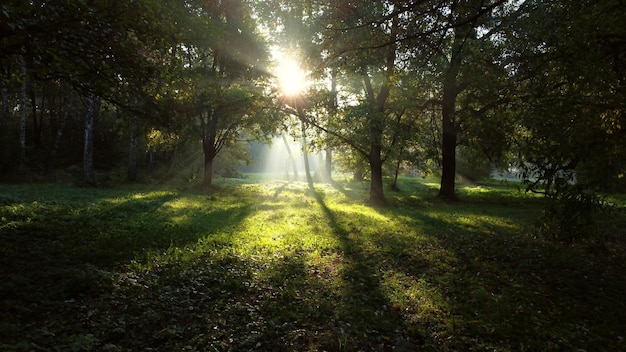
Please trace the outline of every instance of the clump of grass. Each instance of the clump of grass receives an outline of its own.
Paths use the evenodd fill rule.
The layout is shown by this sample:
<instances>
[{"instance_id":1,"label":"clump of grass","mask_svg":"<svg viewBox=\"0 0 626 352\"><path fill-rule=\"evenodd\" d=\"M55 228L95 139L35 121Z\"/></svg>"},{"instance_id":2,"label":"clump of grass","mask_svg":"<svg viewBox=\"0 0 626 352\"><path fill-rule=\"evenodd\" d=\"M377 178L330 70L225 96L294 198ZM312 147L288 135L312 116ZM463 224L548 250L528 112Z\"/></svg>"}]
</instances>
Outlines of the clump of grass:
<instances>
[{"instance_id":1,"label":"clump of grass","mask_svg":"<svg viewBox=\"0 0 626 352\"><path fill-rule=\"evenodd\" d=\"M431 180L404 179L385 207L372 207L366 204L367 186L352 182L317 186L311 193L305 183L229 181L208 192L202 189L182 191L137 186L115 189L77 189L56 185L0 186L0 278L0 349L22 351L41 349L74 350L253 350L257 351L376 350L422 350L445 351L472 350L594 350L597 345L613 351L623 347L624 303L626 260L621 252L600 256L575 246L564 246L541 239L533 233L533 224L541 210L542 200L503 185L464 186L459 191L462 201L453 203L439 201Z\"/></svg>"}]
</instances>

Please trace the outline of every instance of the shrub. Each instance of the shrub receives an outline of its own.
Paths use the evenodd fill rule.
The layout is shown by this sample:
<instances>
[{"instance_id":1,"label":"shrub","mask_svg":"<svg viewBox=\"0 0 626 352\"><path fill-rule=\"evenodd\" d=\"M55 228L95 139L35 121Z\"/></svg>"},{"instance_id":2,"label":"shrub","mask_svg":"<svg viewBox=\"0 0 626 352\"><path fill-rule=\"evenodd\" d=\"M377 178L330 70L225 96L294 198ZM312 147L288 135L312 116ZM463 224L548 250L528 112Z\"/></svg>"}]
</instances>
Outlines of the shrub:
<instances>
[{"instance_id":1,"label":"shrub","mask_svg":"<svg viewBox=\"0 0 626 352\"><path fill-rule=\"evenodd\" d=\"M576 241L592 241L600 244L604 244L605 234L602 229L601 223L608 219L609 215L616 209L613 206L597 193L586 191L579 187L574 186L570 186L559 189L553 193L548 195L549 201L538 221L538 226L541 234L560 242L569 243Z\"/></svg>"}]
</instances>

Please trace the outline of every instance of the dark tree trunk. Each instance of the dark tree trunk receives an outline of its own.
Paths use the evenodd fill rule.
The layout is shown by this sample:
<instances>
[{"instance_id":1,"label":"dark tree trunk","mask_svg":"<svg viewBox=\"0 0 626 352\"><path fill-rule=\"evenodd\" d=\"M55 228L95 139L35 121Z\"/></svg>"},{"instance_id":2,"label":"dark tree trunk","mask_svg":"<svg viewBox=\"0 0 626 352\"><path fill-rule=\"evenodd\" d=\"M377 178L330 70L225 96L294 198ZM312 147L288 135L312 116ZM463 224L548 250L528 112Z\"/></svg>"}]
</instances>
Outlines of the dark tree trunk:
<instances>
[{"instance_id":1,"label":"dark tree trunk","mask_svg":"<svg viewBox=\"0 0 626 352\"><path fill-rule=\"evenodd\" d=\"M32 142L36 148L41 146L42 132L42 126L43 116L45 109L45 92L42 88L41 97L41 105L42 106L38 107L36 94L35 89L31 83L30 95L32 116L32 123L33 128L31 136Z\"/></svg>"},{"instance_id":2,"label":"dark tree trunk","mask_svg":"<svg viewBox=\"0 0 626 352\"><path fill-rule=\"evenodd\" d=\"M385 203L382 176L382 167L383 163L382 154L382 141L385 124L386 104L391 92L391 79L395 69L396 51L395 45L391 45L387 54L386 61L386 77L377 94L375 94L367 69L363 66L363 82L368 102L371 108L370 114L369 127L370 150L367 156L370 166L371 175L370 192L370 202L377 204L381 204ZM397 32L397 25L394 20L391 26L391 36L395 39Z\"/></svg>"},{"instance_id":3,"label":"dark tree trunk","mask_svg":"<svg viewBox=\"0 0 626 352\"><path fill-rule=\"evenodd\" d=\"M203 185L207 187L212 187L213 165L215 157L215 156L205 152L204 159L204 174Z\"/></svg>"},{"instance_id":4,"label":"dark tree trunk","mask_svg":"<svg viewBox=\"0 0 626 352\"><path fill-rule=\"evenodd\" d=\"M369 129L369 137L370 149L367 157L370 167L371 176L370 187L370 202L377 204L381 204L385 202L385 198L382 183L382 166L383 162L381 154L382 152L383 124L384 106L390 91L389 86L383 85L377 97L374 96L372 85L368 76L364 74L364 83L370 105L375 108L370 112Z\"/></svg>"},{"instance_id":5,"label":"dark tree trunk","mask_svg":"<svg viewBox=\"0 0 626 352\"><path fill-rule=\"evenodd\" d=\"M203 129L203 138L202 138L204 157L204 169L203 186L208 187L212 187L213 175L213 167L215 158L219 152L219 145L218 147L217 133L218 123L221 111L214 109L207 112L206 119L201 113L200 118Z\"/></svg>"},{"instance_id":6,"label":"dark tree trunk","mask_svg":"<svg viewBox=\"0 0 626 352\"><path fill-rule=\"evenodd\" d=\"M214 160L217 154L217 150L215 144L215 138L212 134L203 139L204 165L204 172L203 185L206 187L212 187L213 172L213 168Z\"/></svg>"},{"instance_id":7,"label":"dark tree trunk","mask_svg":"<svg viewBox=\"0 0 626 352\"><path fill-rule=\"evenodd\" d=\"M19 166L20 172L24 170L26 166L26 106L27 74L27 69L25 63L22 58L22 84L19 97L20 112L19 133L19 141L20 149Z\"/></svg>"},{"instance_id":8,"label":"dark tree trunk","mask_svg":"<svg viewBox=\"0 0 626 352\"><path fill-rule=\"evenodd\" d=\"M458 94L462 91L458 82L458 76L461 69L463 40L460 40L468 35L467 28L455 28L455 41L452 46L452 52L448 68L443 81L442 106L442 174L439 195L440 198L448 200L457 200L455 189L456 161L456 151L458 131L458 127L456 119L456 102Z\"/></svg>"},{"instance_id":9,"label":"dark tree trunk","mask_svg":"<svg viewBox=\"0 0 626 352\"><path fill-rule=\"evenodd\" d=\"M90 93L88 97L87 111L85 116L84 137L83 165L84 177L84 181L89 185L94 185L96 182L93 155L93 125L97 108L96 99L94 94Z\"/></svg>"},{"instance_id":10,"label":"dark tree trunk","mask_svg":"<svg viewBox=\"0 0 626 352\"><path fill-rule=\"evenodd\" d=\"M450 200L457 200L455 190L456 158L456 153L457 139L459 131L459 126L456 115L456 103L458 95L465 89L463 83L458 81L464 55L464 48L475 36L474 24L469 22L459 26L455 27L450 59L448 63L448 68L445 74L443 82L442 105L442 175L439 196L440 198ZM466 18L472 16L472 11L479 2L473 1L467 1L464 6L453 6L452 10L456 15Z\"/></svg>"},{"instance_id":11,"label":"dark tree trunk","mask_svg":"<svg viewBox=\"0 0 626 352\"><path fill-rule=\"evenodd\" d=\"M375 116L370 123L370 135L371 145L368 157L367 158L369 162L371 175L370 190L370 202L377 204L381 204L385 203L385 199L383 187L383 175L382 168L383 164L382 153L382 138L383 134L382 121L381 117L383 113L382 104L379 104L380 107L378 112L374 114Z\"/></svg>"},{"instance_id":12,"label":"dark tree trunk","mask_svg":"<svg viewBox=\"0 0 626 352\"><path fill-rule=\"evenodd\" d=\"M72 104L71 99L67 98L64 110L61 115L57 128L54 141L50 151L48 159L46 162L46 167L47 171L51 171L54 166L56 157L62 138L65 125L70 113Z\"/></svg>"},{"instance_id":13,"label":"dark tree trunk","mask_svg":"<svg viewBox=\"0 0 626 352\"><path fill-rule=\"evenodd\" d=\"M446 88L444 87L442 114L442 127L443 131L442 142L442 173L440 186L439 197L443 199L452 200L456 200L455 185L456 161L457 127L454 118L454 114L456 95L446 92Z\"/></svg>"},{"instance_id":14,"label":"dark tree trunk","mask_svg":"<svg viewBox=\"0 0 626 352\"><path fill-rule=\"evenodd\" d=\"M152 176L153 168L155 162L154 153L151 147L148 151L148 163L147 172L148 176Z\"/></svg>"},{"instance_id":15,"label":"dark tree trunk","mask_svg":"<svg viewBox=\"0 0 626 352\"><path fill-rule=\"evenodd\" d=\"M383 183L382 166L383 162L381 158L381 146L373 145L370 152L369 158L370 170L371 174L370 195L370 202L377 204L385 204L385 199L383 187Z\"/></svg>"},{"instance_id":16,"label":"dark tree trunk","mask_svg":"<svg viewBox=\"0 0 626 352\"><path fill-rule=\"evenodd\" d=\"M2 109L0 119L0 174L5 172L7 170L9 162L8 161L10 155L9 150L10 151L8 137L9 139L9 123L10 119L9 96L8 84L3 77L1 89Z\"/></svg>"}]
</instances>

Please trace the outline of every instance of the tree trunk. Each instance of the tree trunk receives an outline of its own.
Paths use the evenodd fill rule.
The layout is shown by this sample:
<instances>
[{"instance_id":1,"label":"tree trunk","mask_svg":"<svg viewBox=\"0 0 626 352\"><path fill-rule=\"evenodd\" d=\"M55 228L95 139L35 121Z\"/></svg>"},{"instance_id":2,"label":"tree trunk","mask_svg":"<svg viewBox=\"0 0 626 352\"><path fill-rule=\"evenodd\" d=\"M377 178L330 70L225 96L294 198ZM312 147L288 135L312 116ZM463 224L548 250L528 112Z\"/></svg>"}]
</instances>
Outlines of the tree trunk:
<instances>
[{"instance_id":1,"label":"tree trunk","mask_svg":"<svg viewBox=\"0 0 626 352\"><path fill-rule=\"evenodd\" d=\"M44 103L45 105L45 92L42 88L41 97L41 105L38 109L37 98L36 92L33 84L31 84L30 95L31 104L32 120L32 125L33 127L31 135L32 144L36 147L41 147L42 131L42 124L45 108ZM40 113L38 114L39 109Z\"/></svg>"},{"instance_id":2,"label":"tree trunk","mask_svg":"<svg viewBox=\"0 0 626 352\"><path fill-rule=\"evenodd\" d=\"M395 69L396 51L395 45L391 45L388 49L386 60L386 75L384 83L381 85L377 95L375 95L371 81L366 68L363 66L363 81L368 102L371 108L371 113L369 122L369 129L370 149L368 157L370 165L371 176L370 195L370 202L377 204L381 204L385 203L385 198L383 189L382 172L382 142L385 123L385 117L386 104L391 92L391 79ZM394 17L391 27L391 37L395 39L397 34L398 28Z\"/></svg>"},{"instance_id":3,"label":"tree trunk","mask_svg":"<svg viewBox=\"0 0 626 352\"><path fill-rule=\"evenodd\" d=\"M283 141L288 154L289 163L291 166L294 173L294 176L295 180L298 180L299 176L298 174L297 165L291 149L287 138L285 134L283 132L282 137ZM287 169L287 176L288 174L288 167Z\"/></svg>"},{"instance_id":4,"label":"tree trunk","mask_svg":"<svg viewBox=\"0 0 626 352\"><path fill-rule=\"evenodd\" d=\"M130 126L129 145L128 168L128 174L127 176L129 181L134 182L137 180L137 120L135 116L131 116L130 121Z\"/></svg>"},{"instance_id":5,"label":"tree trunk","mask_svg":"<svg viewBox=\"0 0 626 352\"><path fill-rule=\"evenodd\" d=\"M335 119L337 115L338 106L337 95L338 95L337 88L337 84L338 68L334 65L331 71L331 86L329 100L329 118ZM330 147L326 149L325 164L325 169L326 181L332 182L332 150Z\"/></svg>"},{"instance_id":6,"label":"tree trunk","mask_svg":"<svg viewBox=\"0 0 626 352\"><path fill-rule=\"evenodd\" d=\"M456 157L457 131L454 117L454 113L456 98L456 94L449 94L444 86L442 114L442 127L443 131L442 142L442 173L440 186L439 197L443 199L452 200L456 199L455 187Z\"/></svg>"},{"instance_id":7,"label":"tree trunk","mask_svg":"<svg viewBox=\"0 0 626 352\"><path fill-rule=\"evenodd\" d=\"M3 77L0 84L2 84L1 88L2 110L0 118L0 174L4 173L7 169L9 164L8 159L10 155L9 150L9 123L10 119L9 96L8 83Z\"/></svg>"},{"instance_id":8,"label":"tree trunk","mask_svg":"<svg viewBox=\"0 0 626 352\"><path fill-rule=\"evenodd\" d=\"M220 149L218 145L219 143L217 135L218 125L222 111L217 109L213 109L207 112L206 119L201 113L199 117L202 125L203 137L202 137L204 157L204 172L203 185L206 187L211 187L213 178L213 168L214 160L218 154Z\"/></svg>"},{"instance_id":9,"label":"tree trunk","mask_svg":"<svg viewBox=\"0 0 626 352\"><path fill-rule=\"evenodd\" d=\"M383 163L381 157L381 146L373 145L370 152L369 158L370 170L371 174L370 195L370 202L377 204L385 204L385 198L383 188L382 165Z\"/></svg>"},{"instance_id":10,"label":"tree trunk","mask_svg":"<svg viewBox=\"0 0 626 352\"><path fill-rule=\"evenodd\" d=\"M392 189L397 190L399 190L398 183L397 185L399 172L402 162L401 159L399 159L396 164L394 175L393 183L392 185Z\"/></svg>"},{"instance_id":11,"label":"tree trunk","mask_svg":"<svg viewBox=\"0 0 626 352\"><path fill-rule=\"evenodd\" d=\"M313 184L313 180L311 174L308 156L308 148L306 136L306 125L304 120L304 116L302 116L303 112L299 111L301 123L302 137L302 147L307 183L310 189L313 189L314 185Z\"/></svg>"},{"instance_id":12,"label":"tree trunk","mask_svg":"<svg viewBox=\"0 0 626 352\"><path fill-rule=\"evenodd\" d=\"M364 180L364 170L359 166L354 170L353 177L353 182L363 182Z\"/></svg>"},{"instance_id":13,"label":"tree trunk","mask_svg":"<svg viewBox=\"0 0 626 352\"><path fill-rule=\"evenodd\" d=\"M24 171L26 164L26 105L27 75L27 71L26 64L22 58L22 84L19 99L20 111L19 134L20 153L19 162L19 170Z\"/></svg>"},{"instance_id":14,"label":"tree trunk","mask_svg":"<svg viewBox=\"0 0 626 352\"><path fill-rule=\"evenodd\" d=\"M371 177L370 188L370 202L377 204L381 204L385 203L385 199L383 187L382 172L383 159L382 158L382 140L383 136L382 117L384 109L382 103L379 103L379 111L373 114L374 116L372 121L370 121L370 140L371 145L368 159L370 166ZM387 88L383 87L381 91Z\"/></svg>"},{"instance_id":15,"label":"tree trunk","mask_svg":"<svg viewBox=\"0 0 626 352\"><path fill-rule=\"evenodd\" d=\"M204 171L203 186L208 187L212 187L213 166L214 160L217 154L217 151L215 145L215 138L213 134L208 134L203 140L204 164Z\"/></svg>"},{"instance_id":16,"label":"tree trunk","mask_svg":"<svg viewBox=\"0 0 626 352\"><path fill-rule=\"evenodd\" d=\"M458 76L461 68L463 40L467 35L465 27L462 32L458 27L455 31L455 40L452 47L452 52L448 68L443 81L442 106L442 174L439 195L440 198L448 200L457 200L455 190L456 158L456 151L458 131L458 127L456 119L456 102L458 94L463 90L459 87Z\"/></svg>"},{"instance_id":17,"label":"tree trunk","mask_svg":"<svg viewBox=\"0 0 626 352\"><path fill-rule=\"evenodd\" d=\"M96 112L96 99L93 93L89 93L88 100L87 111L85 116L84 137L83 165L84 177L84 181L89 185L95 185L96 181L95 175L93 155L93 125Z\"/></svg>"},{"instance_id":18,"label":"tree trunk","mask_svg":"<svg viewBox=\"0 0 626 352\"><path fill-rule=\"evenodd\" d=\"M50 150L49 156L46 162L46 170L51 171L54 166L55 161L56 157L62 137L65 125L70 113L72 104L70 98L67 99L63 113L61 115L61 119L58 124L54 142Z\"/></svg>"},{"instance_id":19,"label":"tree trunk","mask_svg":"<svg viewBox=\"0 0 626 352\"><path fill-rule=\"evenodd\" d=\"M448 67L444 77L442 91L442 175L439 196L440 198L450 200L457 200L455 189L456 161L456 153L457 139L459 131L456 113L456 103L458 95L463 91L462 85L459 81L459 75L463 61L464 52L464 47L468 41L475 38L475 32L473 27L474 23L468 23L454 28L454 40L452 44L450 59L448 63ZM465 6L453 7L453 12L464 18L470 17L472 13L466 11L472 11L478 3L474 1L465 1Z\"/></svg>"},{"instance_id":20,"label":"tree trunk","mask_svg":"<svg viewBox=\"0 0 626 352\"><path fill-rule=\"evenodd\" d=\"M370 114L369 125L369 136L370 150L367 158L370 165L371 176L370 187L370 202L377 204L381 204L385 202L384 192L382 185L382 165L383 161L381 157L383 132L383 117L385 108L385 101L389 95L390 89L386 84L382 86L377 97L375 97L369 76L364 73L364 82L370 106L376 108L371 110Z\"/></svg>"},{"instance_id":21,"label":"tree trunk","mask_svg":"<svg viewBox=\"0 0 626 352\"><path fill-rule=\"evenodd\" d=\"M154 157L154 153L151 147L148 150L148 164L147 173L150 178L152 176L153 168L155 162Z\"/></svg>"},{"instance_id":22,"label":"tree trunk","mask_svg":"<svg viewBox=\"0 0 626 352\"><path fill-rule=\"evenodd\" d=\"M326 181L328 182L332 182L332 149L328 148L330 149L326 149L325 154L325 169L324 167Z\"/></svg>"},{"instance_id":23,"label":"tree trunk","mask_svg":"<svg viewBox=\"0 0 626 352\"><path fill-rule=\"evenodd\" d=\"M206 187L212 187L213 165L215 157L216 156L205 152L204 157L204 172L203 185Z\"/></svg>"}]
</instances>

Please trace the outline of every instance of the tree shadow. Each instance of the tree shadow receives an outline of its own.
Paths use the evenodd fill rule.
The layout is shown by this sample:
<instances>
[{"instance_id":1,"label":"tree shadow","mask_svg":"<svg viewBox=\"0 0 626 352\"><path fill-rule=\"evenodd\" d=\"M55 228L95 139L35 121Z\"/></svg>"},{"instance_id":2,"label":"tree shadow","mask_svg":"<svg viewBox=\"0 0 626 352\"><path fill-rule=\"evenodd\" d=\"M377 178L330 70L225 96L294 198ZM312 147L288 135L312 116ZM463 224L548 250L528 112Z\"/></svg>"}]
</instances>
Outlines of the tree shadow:
<instances>
[{"instance_id":1,"label":"tree shadow","mask_svg":"<svg viewBox=\"0 0 626 352\"><path fill-rule=\"evenodd\" d=\"M527 214L520 210L521 203L500 204L498 199L476 200L468 200L443 207L446 213L438 215L421 208L411 211L407 209L378 209L384 214L391 217L403 216L409 227L418 228L427 242L416 244L416 236L388 235L378 238L381 257L379 261L392 259L385 252L394 254L396 258L392 266L405 281L422 280L443 299L437 304L443 313L437 319L440 323L429 327L432 344L456 350L467 350L479 345L486 349L505 350L567 350L582 346L587 350L612 340L611 350L620 348L619 331L626 319L623 302L615 301L625 291L624 258L602 258L540 239L524 232L533 215L538 213L536 201L531 200L527 205ZM428 323L422 310L409 308L405 310L405 319L420 324Z\"/></svg>"},{"instance_id":2,"label":"tree shadow","mask_svg":"<svg viewBox=\"0 0 626 352\"><path fill-rule=\"evenodd\" d=\"M129 266L149 261L150 253L164 253L174 248L183 248L211 235L227 230L245 219L251 210L245 201L228 207L199 209L192 215L185 208L160 210L178 201L184 201L186 196L173 192L134 192L128 193L109 190L105 192L96 191L82 199L65 200L53 194L38 197L36 201L15 201L12 218L3 217L1 232L4 245L0 251L0 276L4 278L0 283L0 318L3 327L0 338L7 343L27 341L31 338L54 341L54 333L46 334L47 329L64 329L62 321L75 319L67 315L68 311L76 311L80 303L103 299L118 286ZM228 238L223 238L221 242L228 242ZM57 342L52 342L47 346L54 346Z\"/></svg>"},{"instance_id":3,"label":"tree shadow","mask_svg":"<svg viewBox=\"0 0 626 352\"><path fill-rule=\"evenodd\" d=\"M344 284L343 290L334 314L338 329L338 338L339 348L351 350L414 350L423 344L424 338L418 331L407 329L401 314L393 305L381 288L382 272L378 270L379 266L358 243L353 240L348 229L344 228L340 223L335 214L327 205L322 194L315 192L314 197L320 207L334 234L341 241L344 266L341 274Z\"/></svg>"},{"instance_id":4,"label":"tree shadow","mask_svg":"<svg viewBox=\"0 0 626 352\"><path fill-rule=\"evenodd\" d=\"M346 199L353 201L365 196L367 189L367 184L364 182L356 182L352 181L348 182L340 182L332 179L329 183L333 189L337 190L346 197ZM319 189L316 189L316 193L312 195L317 198L320 194Z\"/></svg>"},{"instance_id":5,"label":"tree shadow","mask_svg":"<svg viewBox=\"0 0 626 352\"><path fill-rule=\"evenodd\" d=\"M281 198L303 197L281 186L257 197L233 197L224 202L214 195L153 194L149 197L103 196L101 200L77 209L47 202L17 212L31 221L14 218L17 231L8 233L3 226L3 238L10 238L0 257L0 327L0 347L10 350L30 350L52 346L59 350L229 350L233 351L358 350L418 351L423 350L570 350L574 347L590 350L608 340L607 350L620 350L620 327L626 319L621 293L626 292L623 258L590 258L583 253L544 242L523 232L533 209L520 218L520 203L491 205L491 199L450 204L395 203L379 208L326 201L326 194L320 189L295 203L302 211L315 210L305 231L329 231L338 243L310 251L296 243L277 253L242 253L231 243L243 222L258 211L276 212L289 204ZM105 224L106 233L93 234ZM166 254L153 263L149 257ZM31 265L24 277L21 266Z\"/></svg>"},{"instance_id":6,"label":"tree shadow","mask_svg":"<svg viewBox=\"0 0 626 352\"><path fill-rule=\"evenodd\" d=\"M258 301L263 299L263 293L255 283L251 263L235 255L227 249L217 248L202 255L183 267L172 265L161 267L140 275L133 273L121 277L105 301L82 310L80 315L91 317L88 324L81 323L79 330L92 337L95 345L115 350L139 351L148 349L161 350L259 350L262 333L265 328L265 321L261 314ZM77 331L75 326L68 331Z\"/></svg>"}]
</instances>

